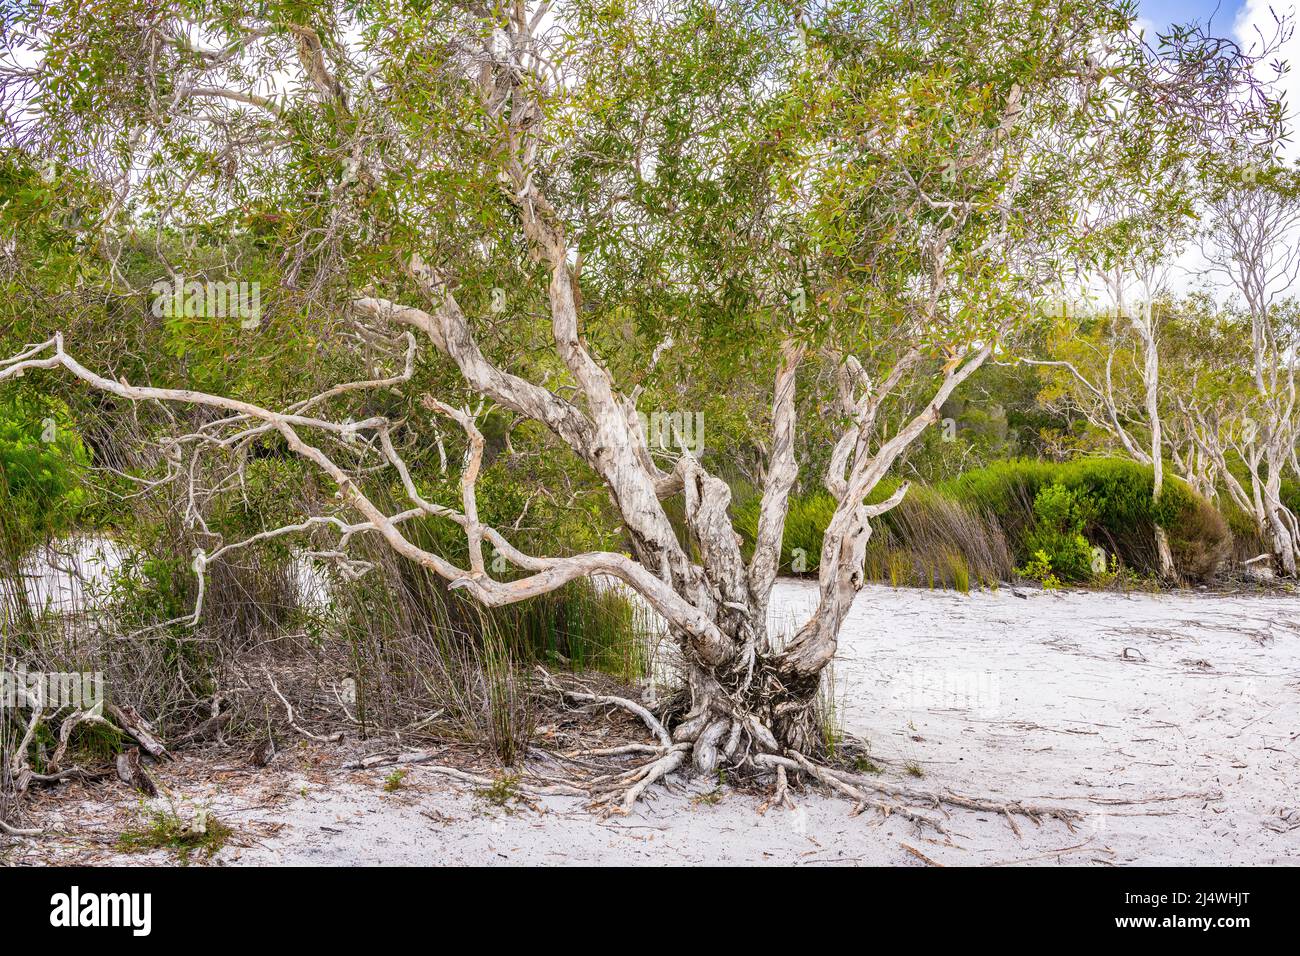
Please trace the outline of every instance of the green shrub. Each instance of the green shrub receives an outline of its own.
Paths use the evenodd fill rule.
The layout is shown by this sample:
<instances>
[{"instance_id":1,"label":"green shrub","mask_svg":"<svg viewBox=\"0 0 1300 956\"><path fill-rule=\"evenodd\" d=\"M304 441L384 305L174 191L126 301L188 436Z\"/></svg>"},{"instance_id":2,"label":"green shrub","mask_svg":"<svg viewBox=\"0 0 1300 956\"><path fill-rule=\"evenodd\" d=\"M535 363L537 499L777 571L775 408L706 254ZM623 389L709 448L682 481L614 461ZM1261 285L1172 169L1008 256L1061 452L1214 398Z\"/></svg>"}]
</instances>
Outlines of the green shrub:
<instances>
[{"instance_id":1,"label":"green shrub","mask_svg":"<svg viewBox=\"0 0 1300 956\"><path fill-rule=\"evenodd\" d=\"M1040 582L1045 589L1052 590L1058 588L1061 583L1053 572L1051 559L1047 552L1040 550L1032 555L1028 563L1023 567L1017 569L1017 573L1023 577Z\"/></svg>"},{"instance_id":2,"label":"green shrub","mask_svg":"<svg viewBox=\"0 0 1300 956\"><path fill-rule=\"evenodd\" d=\"M1283 478L1280 483L1280 497L1283 504L1295 514L1300 515L1300 481L1293 479Z\"/></svg>"},{"instance_id":3,"label":"green shrub","mask_svg":"<svg viewBox=\"0 0 1300 956\"><path fill-rule=\"evenodd\" d=\"M1163 527L1168 534L1177 570L1183 576L1197 581L1210 577L1232 547L1232 532L1222 514L1180 480L1166 475L1159 503L1152 502L1153 469L1124 459L1082 459L1063 464L1031 460L1012 460L971 471L939 486L939 490L994 517L1015 549L1017 560L1026 563L1044 541L1031 539L1040 519L1035 507L1041 487L1058 484L1086 508L1086 519L1079 531L1090 544L1097 545L1119 558L1125 567L1152 574L1158 569L1154 528Z\"/></svg>"},{"instance_id":4,"label":"green shrub","mask_svg":"<svg viewBox=\"0 0 1300 956\"><path fill-rule=\"evenodd\" d=\"M1093 578L1093 547L1099 545L1119 567L1147 574L1156 572L1155 527L1165 528L1179 574L1194 581L1209 578L1232 548L1233 532L1224 516L1180 480L1166 476L1159 503L1151 501L1153 470L1124 459L1084 459L1063 464L1018 458L976 469L931 487L913 486L899 506L874 521L865 561L866 579L901 584L966 588L973 582L991 586L1010 577L1017 566L1030 566L1041 550L1057 581L1084 581ZM835 500L827 493L819 490L792 498L781 550L781 570L786 573L816 573L825 529L835 509ZM740 494L733 515L747 555L751 553L757 525L759 500L756 494ZM869 503L883 500L897 489L897 481L885 480L868 496Z\"/></svg>"},{"instance_id":5,"label":"green shrub","mask_svg":"<svg viewBox=\"0 0 1300 956\"><path fill-rule=\"evenodd\" d=\"M89 464L89 456L63 405L13 392L0 403L0 620L13 620L30 626L38 609L32 608L23 578L23 562L28 553L39 544L69 531L85 506L87 496L81 484L81 475Z\"/></svg>"},{"instance_id":6,"label":"green shrub","mask_svg":"<svg viewBox=\"0 0 1300 956\"><path fill-rule=\"evenodd\" d=\"M181 865L187 865L196 852L206 862L224 848L234 833L232 828L212 815L204 808L198 808L192 819L186 820L174 809L152 809L145 806L142 824L123 830L118 837L117 849L125 853L147 852L160 849L172 850Z\"/></svg>"},{"instance_id":7,"label":"green shrub","mask_svg":"<svg viewBox=\"0 0 1300 956\"><path fill-rule=\"evenodd\" d=\"M836 507L835 499L827 492L819 489L805 495L794 495L790 498L780 556L780 569L786 573L815 573L818 569L823 536ZM733 518L736 529L742 538L742 546L747 558L751 555L756 536L761 498L757 494L744 495L741 505L733 506Z\"/></svg>"},{"instance_id":8,"label":"green shrub","mask_svg":"<svg viewBox=\"0 0 1300 956\"><path fill-rule=\"evenodd\" d=\"M1213 577L1218 568L1233 551L1233 533L1225 517L1208 501L1181 485L1186 495L1186 500L1180 501L1178 516L1167 528L1170 546L1175 565L1181 575L1192 580L1207 580Z\"/></svg>"},{"instance_id":9,"label":"green shrub","mask_svg":"<svg viewBox=\"0 0 1300 956\"><path fill-rule=\"evenodd\" d=\"M1035 498L1034 507L1036 523L1024 538L1025 549L1035 556L1045 555L1052 572L1061 580L1075 582L1087 580L1092 574L1092 547L1082 533L1092 514L1092 505L1087 497L1058 483L1053 483L1040 488Z\"/></svg>"}]
</instances>

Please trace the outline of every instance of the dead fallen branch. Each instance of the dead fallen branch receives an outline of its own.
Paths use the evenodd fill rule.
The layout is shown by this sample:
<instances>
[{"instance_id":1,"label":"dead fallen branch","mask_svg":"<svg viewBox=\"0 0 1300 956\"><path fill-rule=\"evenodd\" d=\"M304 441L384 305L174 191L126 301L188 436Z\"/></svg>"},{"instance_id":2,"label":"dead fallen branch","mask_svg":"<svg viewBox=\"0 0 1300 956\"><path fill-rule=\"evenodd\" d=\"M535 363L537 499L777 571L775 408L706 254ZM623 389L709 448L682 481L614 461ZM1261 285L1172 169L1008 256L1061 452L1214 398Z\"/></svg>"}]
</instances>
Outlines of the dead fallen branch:
<instances>
[{"instance_id":1,"label":"dead fallen branch","mask_svg":"<svg viewBox=\"0 0 1300 956\"><path fill-rule=\"evenodd\" d=\"M472 773L453 767L432 763L438 759L445 758L445 753L429 751L406 754L392 754L376 755L343 764L344 769L364 770L387 766L420 766L425 770L482 788L489 788L498 784L500 779L485 775ZM575 785L549 783L541 784L521 781L514 786L520 792L531 796L554 795L587 797L589 792Z\"/></svg>"},{"instance_id":2,"label":"dead fallen branch","mask_svg":"<svg viewBox=\"0 0 1300 956\"><path fill-rule=\"evenodd\" d=\"M817 764L797 752L789 751L787 756L764 754L755 756L755 764L773 769L783 768L789 771L799 771L855 802L857 813L871 807L886 815L896 814L912 822L946 832L942 824L933 818L909 809L907 805L928 807L944 812L946 806L1002 815L1019 836L1019 829L1014 820L1015 816L1027 817L1037 825L1044 819L1058 819L1073 833L1075 823L1082 821L1084 814L1073 809L969 797L949 792L928 792L888 785L876 780ZM868 791L897 802L889 803L868 796Z\"/></svg>"},{"instance_id":3,"label":"dead fallen branch","mask_svg":"<svg viewBox=\"0 0 1300 956\"><path fill-rule=\"evenodd\" d=\"M170 754L149 723L128 705L119 706L112 704L107 704L104 709L119 728L138 742L141 748L151 756L158 760L169 759Z\"/></svg>"},{"instance_id":4,"label":"dead fallen branch","mask_svg":"<svg viewBox=\"0 0 1300 956\"><path fill-rule=\"evenodd\" d=\"M288 725L300 734L314 741L324 743L339 743L343 738L342 732L338 732L327 737L316 735L302 727L296 722L294 708L280 690L268 668L263 665L263 671L269 683L271 688L286 710L286 717Z\"/></svg>"},{"instance_id":5,"label":"dead fallen branch","mask_svg":"<svg viewBox=\"0 0 1300 956\"><path fill-rule=\"evenodd\" d=\"M916 857L929 866L938 867L944 867L945 865L934 860L915 848L905 843L900 843L900 847L909 853Z\"/></svg>"},{"instance_id":6,"label":"dead fallen branch","mask_svg":"<svg viewBox=\"0 0 1300 956\"><path fill-rule=\"evenodd\" d=\"M118 755L116 762L116 768L119 779L148 797L156 797L158 793L158 788L153 780L143 767L138 749L132 748Z\"/></svg>"},{"instance_id":7,"label":"dead fallen branch","mask_svg":"<svg viewBox=\"0 0 1300 956\"><path fill-rule=\"evenodd\" d=\"M14 836L33 837L42 835L44 831L38 828L19 828L8 823L4 820L0 818L0 831L10 836Z\"/></svg>"},{"instance_id":8,"label":"dead fallen branch","mask_svg":"<svg viewBox=\"0 0 1300 956\"><path fill-rule=\"evenodd\" d=\"M673 746L672 737L663 725L646 707L627 698L610 695L603 695L562 687L544 669L538 666L537 670L545 684L565 698L576 703L593 706L610 706L620 708L637 716L658 740L661 747L666 750Z\"/></svg>"}]
</instances>

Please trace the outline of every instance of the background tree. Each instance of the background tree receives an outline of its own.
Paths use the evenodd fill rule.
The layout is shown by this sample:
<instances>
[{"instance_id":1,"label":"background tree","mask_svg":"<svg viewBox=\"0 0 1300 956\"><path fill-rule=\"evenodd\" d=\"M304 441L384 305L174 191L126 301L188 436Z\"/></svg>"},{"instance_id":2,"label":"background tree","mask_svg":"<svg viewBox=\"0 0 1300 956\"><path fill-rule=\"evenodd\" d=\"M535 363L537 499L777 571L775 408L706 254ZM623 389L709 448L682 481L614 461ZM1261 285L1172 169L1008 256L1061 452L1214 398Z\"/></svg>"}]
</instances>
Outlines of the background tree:
<instances>
[{"instance_id":1,"label":"background tree","mask_svg":"<svg viewBox=\"0 0 1300 956\"><path fill-rule=\"evenodd\" d=\"M1295 576L1300 545L1300 521L1282 500L1281 481L1288 470L1298 475L1296 452L1300 431L1297 401L1297 330L1294 303L1283 299L1292 295L1300 259L1295 240L1300 221L1300 203L1295 172L1275 167L1262 169L1251 166L1213 196L1206 251L1213 271L1227 278L1244 303L1244 319L1238 330L1250 349L1239 367L1249 369L1249 404L1238 407L1236 427L1223 431L1222 408L1210 413L1219 417L1218 428L1203 419L1201 433L1211 440L1207 447L1219 461L1235 501L1252 515L1284 574ZM1232 443L1249 476L1250 494L1246 494L1224 462L1222 437Z\"/></svg>"},{"instance_id":2,"label":"background tree","mask_svg":"<svg viewBox=\"0 0 1300 956\"><path fill-rule=\"evenodd\" d=\"M1152 503L1158 509L1164 488L1164 462L1166 451L1162 395L1167 386L1161 379L1160 366L1162 327L1172 306L1151 296L1135 302L1126 293L1126 277L1119 273L1108 277L1115 308L1062 319L1049 340L1049 358L1025 358L1026 363L1055 370L1041 396L1047 403L1063 403L1080 412L1090 427L1103 433L1131 459L1152 469ZM1159 573L1166 581L1175 578L1175 568L1166 530L1157 524L1154 536Z\"/></svg>"}]
</instances>

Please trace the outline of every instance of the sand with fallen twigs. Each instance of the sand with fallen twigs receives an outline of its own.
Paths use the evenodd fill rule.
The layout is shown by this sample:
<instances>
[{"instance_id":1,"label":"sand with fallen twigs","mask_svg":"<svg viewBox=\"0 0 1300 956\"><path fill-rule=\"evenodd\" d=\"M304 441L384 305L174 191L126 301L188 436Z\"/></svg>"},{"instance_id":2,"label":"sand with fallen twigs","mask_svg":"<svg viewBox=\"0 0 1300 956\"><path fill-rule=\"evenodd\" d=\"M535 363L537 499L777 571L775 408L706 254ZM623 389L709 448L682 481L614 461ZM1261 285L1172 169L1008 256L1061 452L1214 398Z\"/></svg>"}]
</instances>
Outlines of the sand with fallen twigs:
<instances>
[{"instance_id":1,"label":"sand with fallen twigs","mask_svg":"<svg viewBox=\"0 0 1300 956\"><path fill-rule=\"evenodd\" d=\"M263 772L191 773L160 767L163 783L235 825L239 837L214 860L231 864L413 864L856 863L917 865L1038 864L1283 864L1300 862L1300 598L1287 595L1052 593L1008 589L971 595L869 586L860 595L842 634L834 693L846 729L870 740L879 780L898 786L1069 807L1087 814L1078 828L950 809L944 835L871 812L851 817L846 801L814 793L796 793L797 808L757 812L763 798L698 779L656 789L630 816L599 819L578 798L550 797L497 803L480 789L421 766L410 766L396 790L383 788L393 768L342 773L314 748L291 749ZM10 862L121 861L112 834L139 805L129 794L111 805L96 799L46 801L37 822L65 831L9 848ZM772 614L786 625L809 613L816 591L808 582L781 582ZM166 863L166 852L143 858Z\"/></svg>"}]
</instances>

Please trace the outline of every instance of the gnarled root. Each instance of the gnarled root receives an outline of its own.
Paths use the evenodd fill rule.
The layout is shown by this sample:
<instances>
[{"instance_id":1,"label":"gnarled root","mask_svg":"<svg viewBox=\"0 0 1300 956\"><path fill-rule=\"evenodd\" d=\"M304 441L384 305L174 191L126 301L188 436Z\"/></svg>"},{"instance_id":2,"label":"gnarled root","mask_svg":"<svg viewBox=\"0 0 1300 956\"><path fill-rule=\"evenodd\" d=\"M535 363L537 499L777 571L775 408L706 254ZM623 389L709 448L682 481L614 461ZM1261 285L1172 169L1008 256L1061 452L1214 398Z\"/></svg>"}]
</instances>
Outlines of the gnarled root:
<instances>
[{"instance_id":1,"label":"gnarled root","mask_svg":"<svg viewBox=\"0 0 1300 956\"><path fill-rule=\"evenodd\" d=\"M1018 836L1017 817L1028 818L1037 826L1045 819L1057 819L1072 831L1083 818L1083 813L1063 807L1031 805L965 796L949 792L928 792L890 785L813 761L801 748L779 744L769 725L756 712L744 709L723 710L701 703L670 731L647 707L627 698L562 686L539 667L542 681L564 699L583 706L616 707L635 715L649 729L657 743L632 743L612 747L576 751L572 756L649 757L629 769L609 773L584 781L593 805L605 814L628 814L652 785L689 764L706 775L721 767L767 771L776 775L773 796L759 808L762 813L776 805L794 808L789 792L793 776L807 778L854 802L854 815L873 808L886 817L896 815L923 828L945 833L944 819L950 807L1002 815ZM809 707L793 705L773 710L773 716L785 736L802 729L812 732ZM710 694L700 693L701 701L709 702Z\"/></svg>"},{"instance_id":2,"label":"gnarled root","mask_svg":"<svg viewBox=\"0 0 1300 956\"><path fill-rule=\"evenodd\" d=\"M789 810L796 808L789 794L789 787L786 766L778 764L776 768L776 782L772 797L763 803L759 808L760 815L764 814L773 806L781 806Z\"/></svg>"},{"instance_id":3,"label":"gnarled root","mask_svg":"<svg viewBox=\"0 0 1300 956\"><path fill-rule=\"evenodd\" d=\"M669 748L673 746L672 738L664 726L646 707L627 698L610 695L602 695L563 687L556 682L545 669L539 666L536 670L544 684L556 692L563 698L585 706L613 706L627 711L638 717L658 740L661 748Z\"/></svg>"},{"instance_id":4,"label":"gnarled root","mask_svg":"<svg viewBox=\"0 0 1300 956\"><path fill-rule=\"evenodd\" d=\"M947 833L942 822L928 815L914 811L904 806L887 803L870 796L846 780L846 775L842 775L831 769L814 763L796 751L789 750L787 758L769 754L759 754L753 759L757 765L774 767L778 772L778 790L781 786L781 775L788 770L802 771L832 790L854 801L854 816L868 809L876 809L885 817L896 814L920 827L929 827L940 833Z\"/></svg>"},{"instance_id":5,"label":"gnarled root","mask_svg":"<svg viewBox=\"0 0 1300 956\"><path fill-rule=\"evenodd\" d=\"M786 755L761 754L754 757L755 764L782 770L802 771L812 778L856 802L855 813L871 807L887 815L896 814L920 825L932 827L940 832L945 832L941 823L933 818L909 809L902 804L928 806L946 814L946 806L1002 815L1016 834L1021 834L1014 818L1020 816L1028 818L1036 825L1041 825L1043 819L1058 819L1072 832L1084 816L1081 812L1067 808L1024 804L1017 801L1003 802L981 798L973 798L949 792L934 793L884 785L880 782L815 763L798 752L787 750ZM865 791L872 791L898 803L890 804L868 796ZM782 789L779 773L777 788Z\"/></svg>"},{"instance_id":6,"label":"gnarled root","mask_svg":"<svg viewBox=\"0 0 1300 956\"><path fill-rule=\"evenodd\" d=\"M625 772L600 778L591 782L592 805L601 810L604 815L615 813L624 815L630 813L637 800L644 794L648 787L680 768L694 747L688 743L674 745L654 760Z\"/></svg>"}]
</instances>

